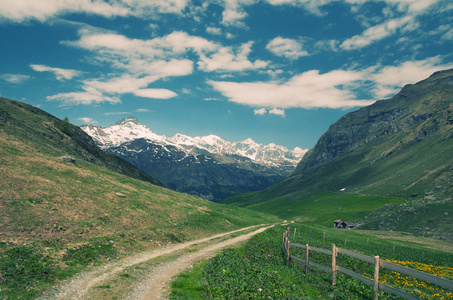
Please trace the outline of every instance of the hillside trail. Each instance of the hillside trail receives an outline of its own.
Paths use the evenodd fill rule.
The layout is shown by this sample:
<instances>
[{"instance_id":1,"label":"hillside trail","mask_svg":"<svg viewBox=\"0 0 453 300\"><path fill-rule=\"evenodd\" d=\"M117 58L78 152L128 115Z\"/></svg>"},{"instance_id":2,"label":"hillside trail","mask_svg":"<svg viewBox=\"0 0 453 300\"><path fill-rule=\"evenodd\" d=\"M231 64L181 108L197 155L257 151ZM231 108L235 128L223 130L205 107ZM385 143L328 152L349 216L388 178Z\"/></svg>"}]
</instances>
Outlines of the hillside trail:
<instances>
[{"instance_id":1,"label":"hillside trail","mask_svg":"<svg viewBox=\"0 0 453 300\"><path fill-rule=\"evenodd\" d=\"M224 237L236 233L258 227L257 225L219 234L196 240L143 252L94 269L77 275L68 282L55 287L53 291L45 293L40 299L44 300L77 299L89 299L88 294L91 289L111 279L127 268L146 262L155 258L168 255L193 245L205 243L214 239ZM135 300L143 299L148 300L166 299L167 289L173 277L192 265L196 261L213 257L216 252L224 248L246 240L255 235L275 225L260 228L252 232L206 246L195 252L183 254L174 260L160 264L153 268L149 274L135 285L126 297L126 299Z\"/></svg>"}]
</instances>

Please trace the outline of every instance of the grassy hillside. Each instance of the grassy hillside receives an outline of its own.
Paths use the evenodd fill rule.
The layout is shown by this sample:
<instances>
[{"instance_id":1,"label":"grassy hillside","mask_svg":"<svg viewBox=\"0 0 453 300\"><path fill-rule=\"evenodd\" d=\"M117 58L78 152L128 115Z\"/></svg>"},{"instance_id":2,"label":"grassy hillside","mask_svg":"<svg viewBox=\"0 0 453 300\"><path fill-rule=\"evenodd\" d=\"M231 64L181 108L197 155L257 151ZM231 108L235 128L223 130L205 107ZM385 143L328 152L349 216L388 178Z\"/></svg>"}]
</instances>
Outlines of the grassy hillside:
<instances>
[{"instance_id":1,"label":"grassy hillside","mask_svg":"<svg viewBox=\"0 0 453 300\"><path fill-rule=\"evenodd\" d=\"M103 160L94 161L93 155L69 135L65 134L54 122L54 118L36 109L1 100L2 108L13 105L13 109L3 109L0 127L0 298L24 299L35 295L56 281L61 280L92 265L100 264L142 250L157 247L162 244L180 242L218 232L231 230L249 225L276 221L275 217L248 210L216 204L190 195L175 192L160 186L147 176L140 178L139 170L135 169L137 179L116 172ZM75 158L75 162L64 162L61 157L70 154ZM119 168L129 167L127 163Z\"/></svg>"},{"instance_id":2,"label":"grassy hillside","mask_svg":"<svg viewBox=\"0 0 453 300\"><path fill-rule=\"evenodd\" d=\"M335 220L357 221L362 220L374 209L383 206L388 203L403 203L404 201L392 198L386 198L375 196L366 196L350 194L336 193L322 193L309 197L301 199L297 193L271 200L258 202L254 200L254 193L240 196L229 198L226 203L235 206L244 206L251 209L276 215L284 219L314 223L328 227L332 227Z\"/></svg>"},{"instance_id":3,"label":"grassy hillside","mask_svg":"<svg viewBox=\"0 0 453 300\"><path fill-rule=\"evenodd\" d=\"M81 129L69 123L69 119L61 120L40 109L24 103L0 97L0 129L5 130L11 135L25 141L30 141L37 152L42 150L49 151L56 148L63 155L75 155L79 158L107 168L114 171L131 177L150 182L157 185L162 185L161 183L144 172L120 158L114 155L105 152L96 146L92 139Z\"/></svg>"}]
</instances>

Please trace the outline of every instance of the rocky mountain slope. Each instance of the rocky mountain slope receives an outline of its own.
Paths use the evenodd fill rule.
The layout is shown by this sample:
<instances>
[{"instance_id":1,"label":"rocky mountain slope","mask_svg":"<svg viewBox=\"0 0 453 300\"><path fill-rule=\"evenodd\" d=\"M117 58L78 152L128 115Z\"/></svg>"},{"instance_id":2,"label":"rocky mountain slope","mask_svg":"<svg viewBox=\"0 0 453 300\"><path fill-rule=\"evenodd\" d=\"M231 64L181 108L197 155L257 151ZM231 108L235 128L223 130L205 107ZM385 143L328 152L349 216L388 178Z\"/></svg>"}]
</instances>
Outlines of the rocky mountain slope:
<instances>
[{"instance_id":1,"label":"rocky mountain slope","mask_svg":"<svg viewBox=\"0 0 453 300\"><path fill-rule=\"evenodd\" d=\"M406 200L405 204L389 205L370 215L366 223L367 228L411 231L417 234L453 239L453 231L447 229L452 220L453 201L452 203L453 186L453 70L446 70L435 73L428 78L415 84L405 86L399 93L390 99L378 101L372 105L347 114L338 121L330 126L329 130L321 137L315 147L307 153L290 176L249 199L250 203L265 203L269 201L286 201L296 205L311 196L326 192L375 195L383 197L392 197Z\"/></svg>"},{"instance_id":2,"label":"rocky mountain slope","mask_svg":"<svg viewBox=\"0 0 453 300\"><path fill-rule=\"evenodd\" d=\"M348 114L332 125L329 129L318 141L315 147L310 150L298 166L296 172L321 164L347 153L352 152L377 140L384 140L388 137L403 131L407 133L406 137L397 144L388 148L386 153L381 154L387 156L404 147L421 141L427 137L437 133L444 129L448 131L453 119L451 108L452 95L451 90L453 83L451 75L452 71L448 70L435 73L429 78L414 85L407 85L399 93L389 100L381 100L372 105Z\"/></svg>"},{"instance_id":3,"label":"rocky mountain slope","mask_svg":"<svg viewBox=\"0 0 453 300\"><path fill-rule=\"evenodd\" d=\"M264 145L259 144L250 139L240 142L231 143L213 135L193 138L179 133L170 138L153 133L148 127L141 124L132 116L105 128L90 125L82 127L102 148L123 158L145 171L162 182L170 189L191 194L213 201L217 201L236 194L264 189L292 172L303 155L305 151L299 148L291 151L285 147L274 144Z\"/></svg>"}]
</instances>

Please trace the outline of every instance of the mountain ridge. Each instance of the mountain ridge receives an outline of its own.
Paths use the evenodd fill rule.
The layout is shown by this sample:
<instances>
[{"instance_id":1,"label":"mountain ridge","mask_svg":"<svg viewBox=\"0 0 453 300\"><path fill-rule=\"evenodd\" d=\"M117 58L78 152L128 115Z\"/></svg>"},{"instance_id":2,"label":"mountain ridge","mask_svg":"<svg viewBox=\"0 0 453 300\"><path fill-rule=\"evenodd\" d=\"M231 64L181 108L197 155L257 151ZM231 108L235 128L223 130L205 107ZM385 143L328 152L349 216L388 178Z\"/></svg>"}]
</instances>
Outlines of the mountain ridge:
<instances>
[{"instance_id":1,"label":"mountain ridge","mask_svg":"<svg viewBox=\"0 0 453 300\"><path fill-rule=\"evenodd\" d=\"M434 73L428 78L417 83L404 86L400 92L390 99L377 101L371 105L350 113L344 116L339 120L330 126L329 130L321 136L316 145L308 151L297 167L295 172L315 166L353 150L358 148L381 137L399 132L415 124L419 124L432 117L436 112L437 101L433 103L429 104L425 101L420 105L417 101L426 94L428 88L437 88L431 86L442 84L451 85L453 80L451 74L453 70L442 70ZM430 86L423 88L425 91L420 91L420 85ZM346 141L343 137L347 137Z\"/></svg>"},{"instance_id":2,"label":"mountain ridge","mask_svg":"<svg viewBox=\"0 0 453 300\"><path fill-rule=\"evenodd\" d=\"M290 150L284 146L280 146L273 143L266 145L257 143L251 138L238 142L229 142L224 140L218 136L212 135L191 137L180 133L175 134L173 137L168 137L154 133L148 126L141 124L134 116L121 119L112 125L107 127L103 127L92 125L84 125L80 127L86 132L99 144L101 148L116 147L123 143L131 141L135 139L142 138L150 139L154 142L171 145L175 146L188 152L194 147L218 154L228 154L245 156L261 164L274 165L283 163L296 165L307 151L295 146L295 150Z\"/></svg>"}]
</instances>

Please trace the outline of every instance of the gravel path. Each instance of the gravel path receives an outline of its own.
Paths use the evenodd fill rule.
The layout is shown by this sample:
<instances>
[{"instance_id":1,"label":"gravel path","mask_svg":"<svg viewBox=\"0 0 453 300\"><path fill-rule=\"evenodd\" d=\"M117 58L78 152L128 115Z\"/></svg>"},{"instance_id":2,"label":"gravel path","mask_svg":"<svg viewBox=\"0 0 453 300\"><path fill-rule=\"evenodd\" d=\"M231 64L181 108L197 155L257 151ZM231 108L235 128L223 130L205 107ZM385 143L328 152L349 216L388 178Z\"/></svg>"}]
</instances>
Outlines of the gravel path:
<instances>
[{"instance_id":1,"label":"gravel path","mask_svg":"<svg viewBox=\"0 0 453 300\"><path fill-rule=\"evenodd\" d=\"M197 252L183 255L177 259L159 266L150 273L146 280L140 283L126 299L131 300L139 299L146 300L158 300L167 299L166 296L168 294L167 290L171 282L173 277L189 267L196 261L213 257L216 253L218 251L224 248L238 243L247 240L254 235L264 231L272 226L258 229L250 233L226 240L203 248Z\"/></svg>"},{"instance_id":2,"label":"gravel path","mask_svg":"<svg viewBox=\"0 0 453 300\"><path fill-rule=\"evenodd\" d=\"M86 299L86 296L90 289L112 278L121 272L126 268L145 262L158 257L167 255L190 246L207 242L214 239L250 229L257 226L253 226L220 234L201 239L144 252L137 254L77 275L68 282L55 287L51 292L45 293L41 300L78 299ZM126 299L164 299L166 288L170 282L172 277L176 275L194 263L195 261L211 257L219 250L223 248L248 239L252 236L265 230L271 226L259 229L250 233L207 246L197 252L184 254L175 260L155 267L146 279L138 283L129 294Z\"/></svg>"}]
</instances>

